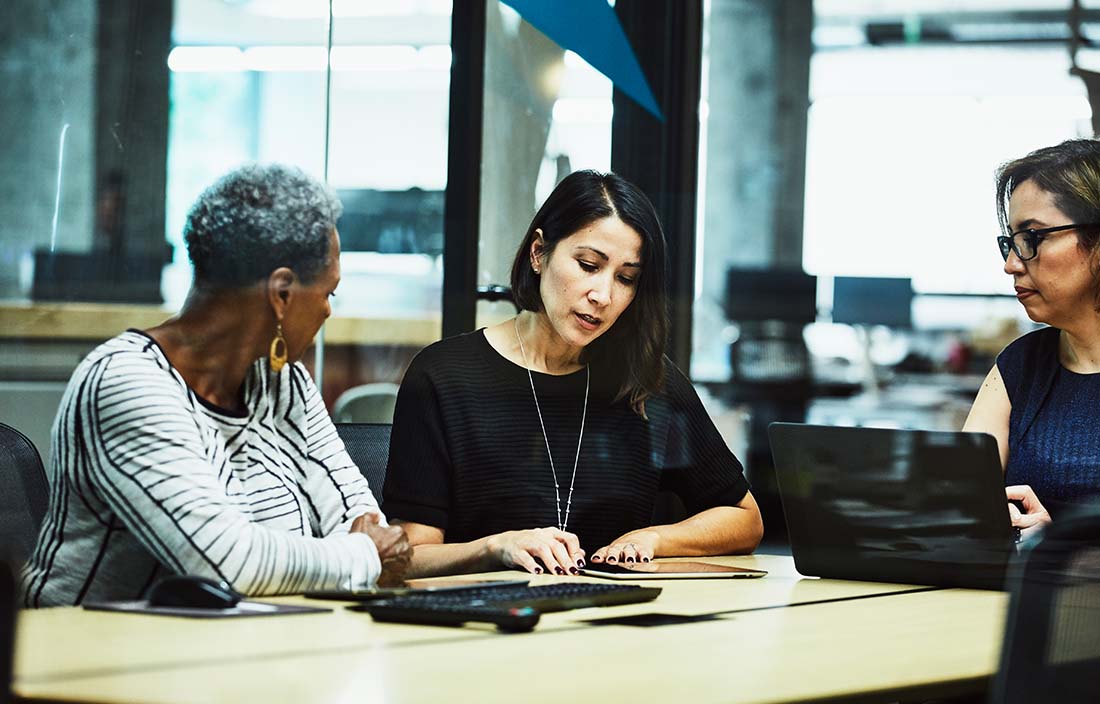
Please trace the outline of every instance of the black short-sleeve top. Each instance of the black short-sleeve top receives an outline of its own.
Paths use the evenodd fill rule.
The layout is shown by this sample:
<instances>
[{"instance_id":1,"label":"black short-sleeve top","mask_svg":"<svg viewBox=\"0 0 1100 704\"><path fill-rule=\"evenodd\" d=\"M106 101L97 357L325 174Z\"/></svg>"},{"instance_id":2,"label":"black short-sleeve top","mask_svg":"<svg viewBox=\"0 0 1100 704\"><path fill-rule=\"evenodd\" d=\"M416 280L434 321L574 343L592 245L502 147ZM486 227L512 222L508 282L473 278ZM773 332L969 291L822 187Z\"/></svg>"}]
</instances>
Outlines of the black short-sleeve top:
<instances>
[{"instance_id":1,"label":"black short-sleeve top","mask_svg":"<svg viewBox=\"0 0 1100 704\"><path fill-rule=\"evenodd\" d=\"M409 367L398 394L382 508L390 519L402 519L444 529L446 542L465 542L505 531L558 525L558 508L565 519L583 410L587 370L560 376L532 373L559 488L556 500L554 478L527 371L498 354L480 330L437 342L420 352ZM631 530L650 525L658 490L677 492L692 514L711 507L738 504L749 489L740 464L713 424L689 380L666 359L666 389L646 402L647 420L634 413L626 400L613 401L617 385L612 373L592 368L587 411L566 530L577 534L583 546L589 553Z\"/></svg>"}]
</instances>

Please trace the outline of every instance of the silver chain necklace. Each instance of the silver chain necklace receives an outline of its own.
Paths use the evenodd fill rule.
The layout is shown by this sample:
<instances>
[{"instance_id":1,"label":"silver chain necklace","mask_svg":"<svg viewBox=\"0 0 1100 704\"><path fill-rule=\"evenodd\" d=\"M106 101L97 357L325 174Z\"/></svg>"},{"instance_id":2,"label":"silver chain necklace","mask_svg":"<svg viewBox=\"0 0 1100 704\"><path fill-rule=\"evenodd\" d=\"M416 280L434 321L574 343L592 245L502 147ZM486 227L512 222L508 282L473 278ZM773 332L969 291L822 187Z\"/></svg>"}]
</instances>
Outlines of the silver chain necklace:
<instances>
[{"instance_id":1,"label":"silver chain necklace","mask_svg":"<svg viewBox=\"0 0 1100 704\"><path fill-rule=\"evenodd\" d=\"M564 532L568 523L575 480L585 424L589 392L590 368L586 363L586 385L581 424L573 470L568 493L564 521L562 517L559 484L540 406L533 381L533 377L519 330L517 316L514 320L514 325L516 336L527 373L539 420L554 481L558 528Z\"/></svg>"}]
</instances>

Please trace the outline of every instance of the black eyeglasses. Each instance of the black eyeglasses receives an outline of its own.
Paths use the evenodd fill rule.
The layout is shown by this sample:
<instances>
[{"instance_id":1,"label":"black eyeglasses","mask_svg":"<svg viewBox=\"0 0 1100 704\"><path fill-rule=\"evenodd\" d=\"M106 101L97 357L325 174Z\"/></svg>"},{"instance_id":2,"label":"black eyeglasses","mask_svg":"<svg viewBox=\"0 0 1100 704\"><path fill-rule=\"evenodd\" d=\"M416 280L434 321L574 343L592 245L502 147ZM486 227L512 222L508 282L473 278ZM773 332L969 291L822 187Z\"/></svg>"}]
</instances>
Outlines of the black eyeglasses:
<instances>
[{"instance_id":1,"label":"black eyeglasses","mask_svg":"<svg viewBox=\"0 0 1100 704\"><path fill-rule=\"evenodd\" d=\"M1020 261L1028 261L1036 257L1039 244L1043 242L1050 234L1063 231L1089 227L1100 227L1094 223L1072 224L1040 229L1026 229L1005 235L998 236L997 241L1002 257L1007 261L1010 252L1015 252Z\"/></svg>"}]
</instances>

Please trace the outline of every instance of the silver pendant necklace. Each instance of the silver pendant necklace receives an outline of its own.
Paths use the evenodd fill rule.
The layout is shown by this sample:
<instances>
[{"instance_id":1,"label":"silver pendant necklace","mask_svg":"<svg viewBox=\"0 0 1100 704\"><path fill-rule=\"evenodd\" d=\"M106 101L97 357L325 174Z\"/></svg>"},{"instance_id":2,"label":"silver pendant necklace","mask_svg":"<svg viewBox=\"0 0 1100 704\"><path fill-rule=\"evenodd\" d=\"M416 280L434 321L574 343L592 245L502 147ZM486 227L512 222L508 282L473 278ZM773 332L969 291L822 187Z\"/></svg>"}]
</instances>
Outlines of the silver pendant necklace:
<instances>
[{"instance_id":1,"label":"silver pendant necklace","mask_svg":"<svg viewBox=\"0 0 1100 704\"><path fill-rule=\"evenodd\" d=\"M568 493L564 521L560 504L560 497L559 484L537 395L533 381L533 377L519 330L517 316L514 320L514 325L516 336L527 373L539 420L554 481L558 528L564 532L568 523L575 480L585 424L589 392L590 368L586 363L586 383L581 425L578 440L573 470Z\"/></svg>"}]
</instances>

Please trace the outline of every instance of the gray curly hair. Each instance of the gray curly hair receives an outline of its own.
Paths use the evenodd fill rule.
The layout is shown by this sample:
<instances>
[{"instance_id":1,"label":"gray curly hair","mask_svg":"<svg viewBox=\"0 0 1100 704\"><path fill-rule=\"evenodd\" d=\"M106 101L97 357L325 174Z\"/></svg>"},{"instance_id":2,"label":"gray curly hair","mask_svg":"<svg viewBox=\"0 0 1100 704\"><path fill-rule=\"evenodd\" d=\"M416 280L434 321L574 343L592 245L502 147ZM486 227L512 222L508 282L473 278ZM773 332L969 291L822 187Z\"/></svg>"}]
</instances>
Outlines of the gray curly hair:
<instances>
[{"instance_id":1,"label":"gray curly hair","mask_svg":"<svg viewBox=\"0 0 1100 704\"><path fill-rule=\"evenodd\" d=\"M247 286L265 278L278 267L288 267L305 283L311 283L326 266L329 249L329 235L342 211L342 205L331 190L296 167L275 164L267 165L250 164L239 168L225 175L201 194L189 212L183 234L193 266L196 287L235 288Z\"/></svg>"}]
</instances>

